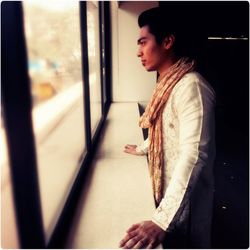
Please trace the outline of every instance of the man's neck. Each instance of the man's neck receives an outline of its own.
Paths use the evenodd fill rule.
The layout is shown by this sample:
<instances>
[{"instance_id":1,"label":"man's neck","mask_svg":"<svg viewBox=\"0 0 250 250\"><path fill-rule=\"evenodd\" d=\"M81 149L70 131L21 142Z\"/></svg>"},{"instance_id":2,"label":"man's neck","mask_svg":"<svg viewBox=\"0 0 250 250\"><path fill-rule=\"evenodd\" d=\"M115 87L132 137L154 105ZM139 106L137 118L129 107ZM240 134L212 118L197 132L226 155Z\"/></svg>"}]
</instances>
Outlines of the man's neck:
<instances>
[{"instance_id":1,"label":"man's neck","mask_svg":"<svg viewBox=\"0 0 250 250\"><path fill-rule=\"evenodd\" d=\"M166 74L171 66L177 62L179 58L175 56L170 57L168 60L167 59L164 63L161 67L161 68L157 70L158 74L159 74L159 78L160 78Z\"/></svg>"}]
</instances>

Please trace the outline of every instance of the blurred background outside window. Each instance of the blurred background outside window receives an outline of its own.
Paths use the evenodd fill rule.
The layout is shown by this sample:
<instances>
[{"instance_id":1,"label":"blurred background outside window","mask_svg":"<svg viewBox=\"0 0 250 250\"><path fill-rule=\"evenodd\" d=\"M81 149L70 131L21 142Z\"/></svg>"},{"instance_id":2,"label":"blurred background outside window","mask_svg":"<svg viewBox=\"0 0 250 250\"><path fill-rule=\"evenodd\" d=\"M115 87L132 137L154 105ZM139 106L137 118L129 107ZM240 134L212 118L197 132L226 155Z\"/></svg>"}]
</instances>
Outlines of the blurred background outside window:
<instances>
[{"instance_id":1,"label":"blurred background outside window","mask_svg":"<svg viewBox=\"0 0 250 250\"><path fill-rule=\"evenodd\" d=\"M42 209L43 221L47 240L49 239L67 198L71 187L78 172L80 165L85 153L85 144L84 111L81 56L79 2L75 1L42 1L28 0L23 2L24 14L24 22L28 60L28 64L31 87L33 106L32 114L36 145L38 170Z\"/></svg>"},{"instance_id":2,"label":"blurred background outside window","mask_svg":"<svg viewBox=\"0 0 250 250\"><path fill-rule=\"evenodd\" d=\"M13 191L11 183L12 183L11 179L10 170L9 159L7 149L6 134L5 130L4 121L2 114L3 111L1 106L1 120L0 143L0 153L1 183L1 239L1 248L10 248L15 249L20 247L19 243L16 220L14 202L13 195Z\"/></svg>"}]
</instances>

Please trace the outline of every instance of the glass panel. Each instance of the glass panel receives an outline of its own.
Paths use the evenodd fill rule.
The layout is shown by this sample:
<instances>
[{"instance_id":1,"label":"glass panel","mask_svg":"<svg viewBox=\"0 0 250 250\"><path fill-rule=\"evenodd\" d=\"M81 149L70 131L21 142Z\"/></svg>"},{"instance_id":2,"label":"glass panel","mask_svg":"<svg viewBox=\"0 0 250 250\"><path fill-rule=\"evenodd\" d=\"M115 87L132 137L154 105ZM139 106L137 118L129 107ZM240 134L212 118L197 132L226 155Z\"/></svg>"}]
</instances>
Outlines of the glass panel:
<instances>
[{"instance_id":1,"label":"glass panel","mask_svg":"<svg viewBox=\"0 0 250 250\"><path fill-rule=\"evenodd\" d=\"M99 25L99 11L98 2L94 2L87 1L87 23L88 45L89 67L89 73L90 95L90 104L91 122L91 126L92 138L101 118L101 80L100 75L101 77L100 66L100 48Z\"/></svg>"},{"instance_id":2,"label":"glass panel","mask_svg":"<svg viewBox=\"0 0 250 250\"><path fill-rule=\"evenodd\" d=\"M8 156L6 138L5 128L3 122L2 115L1 118L0 144L1 150L0 156L1 180L1 247L5 249L6 248L10 248L15 249L20 248L19 243L16 218L15 214L15 210L13 198L12 181L11 182L10 171L9 160Z\"/></svg>"},{"instance_id":3,"label":"glass panel","mask_svg":"<svg viewBox=\"0 0 250 250\"><path fill-rule=\"evenodd\" d=\"M35 133L40 188L43 219L47 240L48 240L52 232L63 207L71 187L76 176L85 151L84 116L83 92L82 85L81 62L80 33L79 3L75 1L34 1L28 0L23 2L24 9L25 31L28 53L29 73L31 81L33 104L33 125Z\"/></svg>"}]
</instances>

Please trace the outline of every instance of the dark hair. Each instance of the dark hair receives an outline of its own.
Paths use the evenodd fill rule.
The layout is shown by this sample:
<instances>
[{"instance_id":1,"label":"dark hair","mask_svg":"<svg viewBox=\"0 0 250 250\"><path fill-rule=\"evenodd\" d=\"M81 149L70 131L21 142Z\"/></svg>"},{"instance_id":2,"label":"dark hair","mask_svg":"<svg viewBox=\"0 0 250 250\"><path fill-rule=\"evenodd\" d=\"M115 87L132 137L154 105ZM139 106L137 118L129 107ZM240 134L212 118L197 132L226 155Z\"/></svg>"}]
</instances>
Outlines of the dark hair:
<instances>
[{"instance_id":1,"label":"dark hair","mask_svg":"<svg viewBox=\"0 0 250 250\"><path fill-rule=\"evenodd\" d=\"M204 39L200 32L195 29L194 24L196 21L192 21L192 16L187 16L187 11L183 8L170 6L167 8L162 8L158 7L147 10L141 13L138 19L138 24L140 28L144 26L148 25L150 33L154 35L157 43L161 44L166 37L171 34L175 36L174 51L177 56L185 56L196 57L196 53L197 53L201 44Z\"/></svg>"}]
</instances>

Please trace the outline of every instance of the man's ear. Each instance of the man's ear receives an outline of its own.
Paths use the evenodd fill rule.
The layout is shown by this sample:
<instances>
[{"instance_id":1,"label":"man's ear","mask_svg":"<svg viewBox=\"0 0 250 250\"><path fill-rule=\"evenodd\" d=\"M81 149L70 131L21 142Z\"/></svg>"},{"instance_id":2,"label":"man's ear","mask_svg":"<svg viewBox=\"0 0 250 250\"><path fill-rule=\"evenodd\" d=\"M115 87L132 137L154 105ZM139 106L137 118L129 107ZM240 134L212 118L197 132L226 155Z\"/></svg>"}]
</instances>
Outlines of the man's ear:
<instances>
[{"instance_id":1,"label":"man's ear","mask_svg":"<svg viewBox=\"0 0 250 250\"><path fill-rule=\"evenodd\" d=\"M169 49L173 47L175 40L175 36L171 34L169 35L165 38L163 42L164 48L168 50Z\"/></svg>"}]
</instances>

